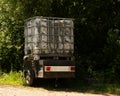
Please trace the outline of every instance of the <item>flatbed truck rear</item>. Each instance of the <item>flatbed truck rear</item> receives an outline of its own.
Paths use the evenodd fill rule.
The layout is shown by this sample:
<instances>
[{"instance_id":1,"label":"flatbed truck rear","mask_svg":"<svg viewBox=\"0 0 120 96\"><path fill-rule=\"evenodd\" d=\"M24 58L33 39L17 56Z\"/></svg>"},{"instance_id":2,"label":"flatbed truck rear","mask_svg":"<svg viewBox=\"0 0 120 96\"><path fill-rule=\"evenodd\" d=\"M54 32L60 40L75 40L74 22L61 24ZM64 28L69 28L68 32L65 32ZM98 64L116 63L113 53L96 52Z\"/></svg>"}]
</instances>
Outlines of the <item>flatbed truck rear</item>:
<instances>
[{"instance_id":1,"label":"flatbed truck rear","mask_svg":"<svg viewBox=\"0 0 120 96\"><path fill-rule=\"evenodd\" d=\"M56 78L54 79L63 78L74 78L75 76L75 68L74 49L74 31L73 33L74 26L73 19L69 18L48 17L47 17L38 16L30 18L26 20L25 19L24 35L25 41L24 54L25 52L24 59L24 66L23 71L25 79L27 85L32 85L35 78Z\"/></svg>"}]
</instances>

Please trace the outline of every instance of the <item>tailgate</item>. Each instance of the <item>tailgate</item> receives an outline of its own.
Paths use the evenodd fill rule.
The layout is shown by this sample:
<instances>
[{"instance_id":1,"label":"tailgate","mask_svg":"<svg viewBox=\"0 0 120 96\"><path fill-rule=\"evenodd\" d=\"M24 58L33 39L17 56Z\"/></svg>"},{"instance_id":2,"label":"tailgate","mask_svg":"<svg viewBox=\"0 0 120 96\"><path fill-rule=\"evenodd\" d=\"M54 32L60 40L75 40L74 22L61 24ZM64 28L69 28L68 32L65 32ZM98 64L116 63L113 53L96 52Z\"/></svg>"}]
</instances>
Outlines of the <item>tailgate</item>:
<instances>
[{"instance_id":1,"label":"tailgate","mask_svg":"<svg viewBox=\"0 0 120 96\"><path fill-rule=\"evenodd\" d=\"M46 78L70 78L75 77L75 65L74 61L68 60L43 60L43 66L44 64L43 69L43 77Z\"/></svg>"}]
</instances>

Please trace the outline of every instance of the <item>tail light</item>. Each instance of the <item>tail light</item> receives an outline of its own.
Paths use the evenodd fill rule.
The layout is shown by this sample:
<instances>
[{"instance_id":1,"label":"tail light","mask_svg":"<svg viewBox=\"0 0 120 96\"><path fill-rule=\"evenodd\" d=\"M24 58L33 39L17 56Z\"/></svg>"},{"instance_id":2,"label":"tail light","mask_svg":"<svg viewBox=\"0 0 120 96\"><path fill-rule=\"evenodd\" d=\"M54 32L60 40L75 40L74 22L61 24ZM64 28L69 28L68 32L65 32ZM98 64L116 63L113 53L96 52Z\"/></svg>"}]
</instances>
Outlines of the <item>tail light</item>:
<instances>
[{"instance_id":1,"label":"tail light","mask_svg":"<svg viewBox=\"0 0 120 96\"><path fill-rule=\"evenodd\" d=\"M46 71L50 71L51 67L50 66L46 66L45 69Z\"/></svg>"},{"instance_id":2,"label":"tail light","mask_svg":"<svg viewBox=\"0 0 120 96\"><path fill-rule=\"evenodd\" d=\"M75 71L75 66L71 66L71 71Z\"/></svg>"}]
</instances>

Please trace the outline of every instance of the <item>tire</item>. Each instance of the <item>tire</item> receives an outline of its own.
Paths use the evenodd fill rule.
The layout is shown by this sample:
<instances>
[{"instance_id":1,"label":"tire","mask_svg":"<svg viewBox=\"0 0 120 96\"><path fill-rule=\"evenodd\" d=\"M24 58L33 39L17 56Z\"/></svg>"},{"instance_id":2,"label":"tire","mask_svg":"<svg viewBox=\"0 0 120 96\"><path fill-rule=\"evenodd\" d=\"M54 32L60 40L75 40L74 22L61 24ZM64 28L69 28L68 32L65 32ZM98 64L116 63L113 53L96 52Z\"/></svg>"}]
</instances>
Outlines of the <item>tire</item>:
<instances>
[{"instance_id":1,"label":"tire","mask_svg":"<svg viewBox=\"0 0 120 96\"><path fill-rule=\"evenodd\" d=\"M34 79L34 75L32 71L28 70L29 71L25 72L25 82L27 86L32 86L33 84Z\"/></svg>"}]
</instances>

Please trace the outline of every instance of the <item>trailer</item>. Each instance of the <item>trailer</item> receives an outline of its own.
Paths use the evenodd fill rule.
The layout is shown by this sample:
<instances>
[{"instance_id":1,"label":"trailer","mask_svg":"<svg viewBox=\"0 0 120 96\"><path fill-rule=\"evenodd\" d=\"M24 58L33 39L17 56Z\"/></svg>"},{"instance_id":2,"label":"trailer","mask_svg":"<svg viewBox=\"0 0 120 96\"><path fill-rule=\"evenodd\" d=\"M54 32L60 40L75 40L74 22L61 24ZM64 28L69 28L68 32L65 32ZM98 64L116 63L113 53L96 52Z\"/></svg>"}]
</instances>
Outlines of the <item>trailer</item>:
<instances>
[{"instance_id":1,"label":"trailer","mask_svg":"<svg viewBox=\"0 0 120 96\"><path fill-rule=\"evenodd\" d=\"M74 50L74 31L73 33L74 26L73 19L71 18L65 18L51 17L47 17L38 16L30 18L26 20L25 19L24 36L25 41L24 52L24 67L23 71L25 79L27 85L32 85L35 78L57 78L55 79L62 78L74 78L75 76L75 69Z\"/></svg>"}]
</instances>

